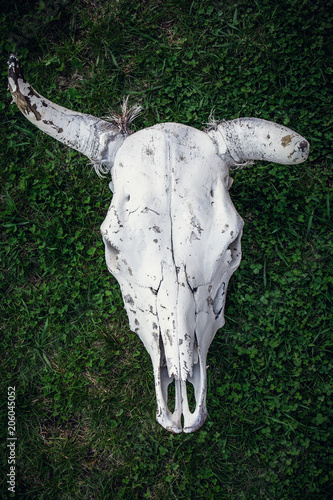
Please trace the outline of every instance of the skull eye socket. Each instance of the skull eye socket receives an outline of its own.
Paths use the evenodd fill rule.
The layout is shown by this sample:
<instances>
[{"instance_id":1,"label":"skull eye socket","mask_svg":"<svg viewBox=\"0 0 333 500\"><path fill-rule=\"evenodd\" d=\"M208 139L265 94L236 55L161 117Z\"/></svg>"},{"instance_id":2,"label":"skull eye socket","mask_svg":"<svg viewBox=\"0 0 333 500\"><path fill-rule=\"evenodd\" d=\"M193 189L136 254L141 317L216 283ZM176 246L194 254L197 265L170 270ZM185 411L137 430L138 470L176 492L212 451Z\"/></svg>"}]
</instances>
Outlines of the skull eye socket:
<instances>
[{"instance_id":1,"label":"skull eye socket","mask_svg":"<svg viewBox=\"0 0 333 500\"><path fill-rule=\"evenodd\" d=\"M241 258L241 252L240 243L241 235L239 234L235 239L235 240L231 242L226 251L227 259L228 264L230 272L229 277L238 266L240 262ZM215 315L215 321L221 315L225 302L226 285L229 283L222 282L222 283L218 289L213 302L213 311Z\"/></svg>"},{"instance_id":2,"label":"skull eye socket","mask_svg":"<svg viewBox=\"0 0 333 500\"><path fill-rule=\"evenodd\" d=\"M119 252L118 248L117 248L109 241L105 238L102 239L104 239L106 260L108 266L111 270L117 268L117 260Z\"/></svg>"},{"instance_id":3,"label":"skull eye socket","mask_svg":"<svg viewBox=\"0 0 333 500\"><path fill-rule=\"evenodd\" d=\"M236 268L237 268L240 262L241 258L241 245L240 247L241 234L238 234L236 238L231 242L227 249L228 254L229 253L230 257L228 260L229 265L233 272Z\"/></svg>"},{"instance_id":4,"label":"skull eye socket","mask_svg":"<svg viewBox=\"0 0 333 500\"><path fill-rule=\"evenodd\" d=\"M215 320L219 317L222 311L224 304L224 298L226 285L224 281L219 288L214 299L213 304L213 309L215 316Z\"/></svg>"}]
</instances>

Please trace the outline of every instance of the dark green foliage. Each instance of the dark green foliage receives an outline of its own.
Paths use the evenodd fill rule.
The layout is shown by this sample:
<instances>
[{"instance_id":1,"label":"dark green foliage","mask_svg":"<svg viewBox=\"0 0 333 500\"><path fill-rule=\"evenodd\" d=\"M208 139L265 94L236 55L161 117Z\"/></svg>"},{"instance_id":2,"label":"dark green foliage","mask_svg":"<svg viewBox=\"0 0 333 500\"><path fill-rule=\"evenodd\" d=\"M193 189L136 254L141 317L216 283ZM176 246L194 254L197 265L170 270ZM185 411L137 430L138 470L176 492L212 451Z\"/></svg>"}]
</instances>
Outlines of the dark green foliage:
<instances>
[{"instance_id":1,"label":"dark green foliage","mask_svg":"<svg viewBox=\"0 0 333 500\"><path fill-rule=\"evenodd\" d=\"M126 0L49 0L30 2L15 0L5 3L0 12L1 84L4 91L1 106L1 268L1 428L2 442L0 489L2 497L7 497L7 386L16 386L17 460L17 498L160 499L328 499L332 497L332 150L332 1L274 1ZM150 360L138 337L129 330L117 281L107 272L99 228L112 197L106 181L100 181L86 159L33 128L10 102L6 81L7 57L13 50L20 58L27 80L46 97L67 107L99 116L117 109L124 96L130 94L130 102L142 104L144 111L134 124L135 130L165 121L175 121L202 128L214 107L216 118L229 119L241 116L253 116L283 123L305 136L312 146L309 161L296 167L259 163L235 172L231 195L237 210L245 221L242 264L230 281L225 326L213 340L208 359L208 420L201 430L191 435L171 435L156 423L154 386Z\"/></svg>"}]
</instances>

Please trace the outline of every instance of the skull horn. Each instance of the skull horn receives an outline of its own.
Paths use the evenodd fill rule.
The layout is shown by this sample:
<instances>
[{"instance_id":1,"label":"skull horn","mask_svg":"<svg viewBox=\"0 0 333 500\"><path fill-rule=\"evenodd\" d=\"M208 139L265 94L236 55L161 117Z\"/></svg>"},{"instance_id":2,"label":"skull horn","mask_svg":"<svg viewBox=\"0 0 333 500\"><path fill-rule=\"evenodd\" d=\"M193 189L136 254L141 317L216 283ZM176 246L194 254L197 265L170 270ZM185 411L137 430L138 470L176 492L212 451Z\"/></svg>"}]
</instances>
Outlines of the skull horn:
<instances>
[{"instance_id":1,"label":"skull horn","mask_svg":"<svg viewBox=\"0 0 333 500\"><path fill-rule=\"evenodd\" d=\"M211 137L217 146L220 154L224 154L228 152L236 164L252 160L261 160L283 164L297 164L301 163L307 159L309 152L309 143L301 136L292 130L284 126L266 120L255 118L240 118L213 125L212 129L208 131L208 135Z\"/></svg>"},{"instance_id":2,"label":"skull horn","mask_svg":"<svg viewBox=\"0 0 333 500\"><path fill-rule=\"evenodd\" d=\"M12 53L8 62L8 84L13 100L26 118L44 132L70 147L82 153L92 161L97 173L105 173L110 170L113 164L114 156L128 134L120 131L116 125L84 113L76 112L65 108L50 101L36 92L30 84L24 79L16 56Z\"/></svg>"}]
</instances>

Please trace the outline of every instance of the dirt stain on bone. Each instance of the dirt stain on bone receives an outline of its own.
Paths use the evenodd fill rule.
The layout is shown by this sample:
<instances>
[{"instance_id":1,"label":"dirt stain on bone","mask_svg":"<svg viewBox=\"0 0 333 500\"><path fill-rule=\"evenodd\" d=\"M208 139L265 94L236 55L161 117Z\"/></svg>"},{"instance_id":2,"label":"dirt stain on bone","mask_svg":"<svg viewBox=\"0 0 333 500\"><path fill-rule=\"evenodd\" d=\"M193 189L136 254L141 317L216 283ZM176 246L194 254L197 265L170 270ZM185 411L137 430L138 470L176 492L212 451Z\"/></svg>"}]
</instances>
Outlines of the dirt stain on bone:
<instances>
[{"instance_id":1,"label":"dirt stain on bone","mask_svg":"<svg viewBox=\"0 0 333 500\"><path fill-rule=\"evenodd\" d=\"M42 97L33 89L34 88L30 86L29 88L28 86L29 90L28 96L34 96L38 98Z\"/></svg>"},{"instance_id":2,"label":"dirt stain on bone","mask_svg":"<svg viewBox=\"0 0 333 500\"><path fill-rule=\"evenodd\" d=\"M292 137L291 135L286 135L288 136L284 136L281 140L281 144L284 148L285 147L291 143Z\"/></svg>"},{"instance_id":3,"label":"dirt stain on bone","mask_svg":"<svg viewBox=\"0 0 333 500\"><path fill-rule=\"evenodd\" d=\"M26 96L23 95L20 91L18 86L18 84L16 88L19 90L14 91L9 84L9 89L15 102L17 106L23 114L29 114L31 111L35 116L36 120L39 121L41 120L41 114L38 112L36 104L31 105L30 98Z\"/></svg>"},{"instance_id":4,"label":"dirt stain on bone","mask_svg":"<svg viewBox=\"0 0 333 500\"><path fill-rule=\"evenodd\" d=\"M200 236L203 229L200 224L199 220L194 216L191 218L191 222L192 226L194 226L198 231Z\"/></svg>"},{"instance_id":5,"label":"dirt stain on bone","mask_svg":"<svg viewBox=\"0 0 333 500\"><path fill-rule=\"evenodd\" d=\"M194 231L192 231L190 237L190 242L192 242L194 240L198 240L201 238L198 238L196 234L195 235Z\"/></svg>"},{"instance_id":6,"label":"dirt stain on bone","mask_svg":"<svg viewBox=\"0 0 333 500\"><path fill-rule=\"evenodd\" d=\"M53 122L53 121L42 119L44 120L42 120L44 124L49 125L50 125L54 128L57 129L57 132L57 133L61 133L63 132L63 128L58 128L58 130L57 127Z\"/></svg>"},{"instance_id":7,"label":"dirt stain on bone","mask_svg":"<svg viewBox=\"0 0 333 500\"><path fill-rule=\"evenodd\" d=\"M125 302L131 305L134 305L134 301L132 297L128 294L129 295L124 296L124 302Z\"/></svg>"},{"instance_id":8,"label":"dirt stain on bone","mask_svg":"<svg viewBox=\"0 0 333 500\"><path fill-rule=\"evenodd\" d=\"M170 333L170 331L168 328L166 331L166 336L169 342L170 346L174 345L173 344L173 338Z\"/></svg>"}]
</instances>

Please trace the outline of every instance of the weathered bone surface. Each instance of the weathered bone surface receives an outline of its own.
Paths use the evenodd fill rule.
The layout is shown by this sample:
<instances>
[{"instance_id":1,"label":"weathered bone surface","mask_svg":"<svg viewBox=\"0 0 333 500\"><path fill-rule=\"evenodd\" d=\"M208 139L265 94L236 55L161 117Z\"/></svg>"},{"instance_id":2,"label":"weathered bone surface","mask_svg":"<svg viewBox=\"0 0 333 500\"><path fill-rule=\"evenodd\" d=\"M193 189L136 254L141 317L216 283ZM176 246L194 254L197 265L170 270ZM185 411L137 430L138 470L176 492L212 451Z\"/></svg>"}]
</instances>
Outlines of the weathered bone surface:
<instances>
[{"instance_id":1,"label":"weathered bone surface","mask_svg":"<svg viewBox=\"0 0 333 500\"><path fill-rule=\"evenodd\" d=\"M304 138L286 127L254 118L243 118L215 124L206 132L176 123L159 124L130 135L111 124L97 118L68 110L52 103L38 94L23 78L15 56L11 56L9 62L9 85L14 101L27 118L45 132L86 155L97 164L97 170L111 170L113 197L107 216L101 227L108 269L116 278L120 285L131 329L139 335L151 357L154 371L157 405L157 420L165 428L175 433L196 431L206 419L206 362L208 349L216 332L224 323L224 309L229 279L240 263L243 221L236 211L228 192L231 183L229 167L252 160L264 160L287 164L297 164L307 159L310 145ZM173 413L168 409L168 385L175 382L175 404ZM195 409L190 412L186 386L187 381L194 385Z\"/></svg>"}]
</instances>

